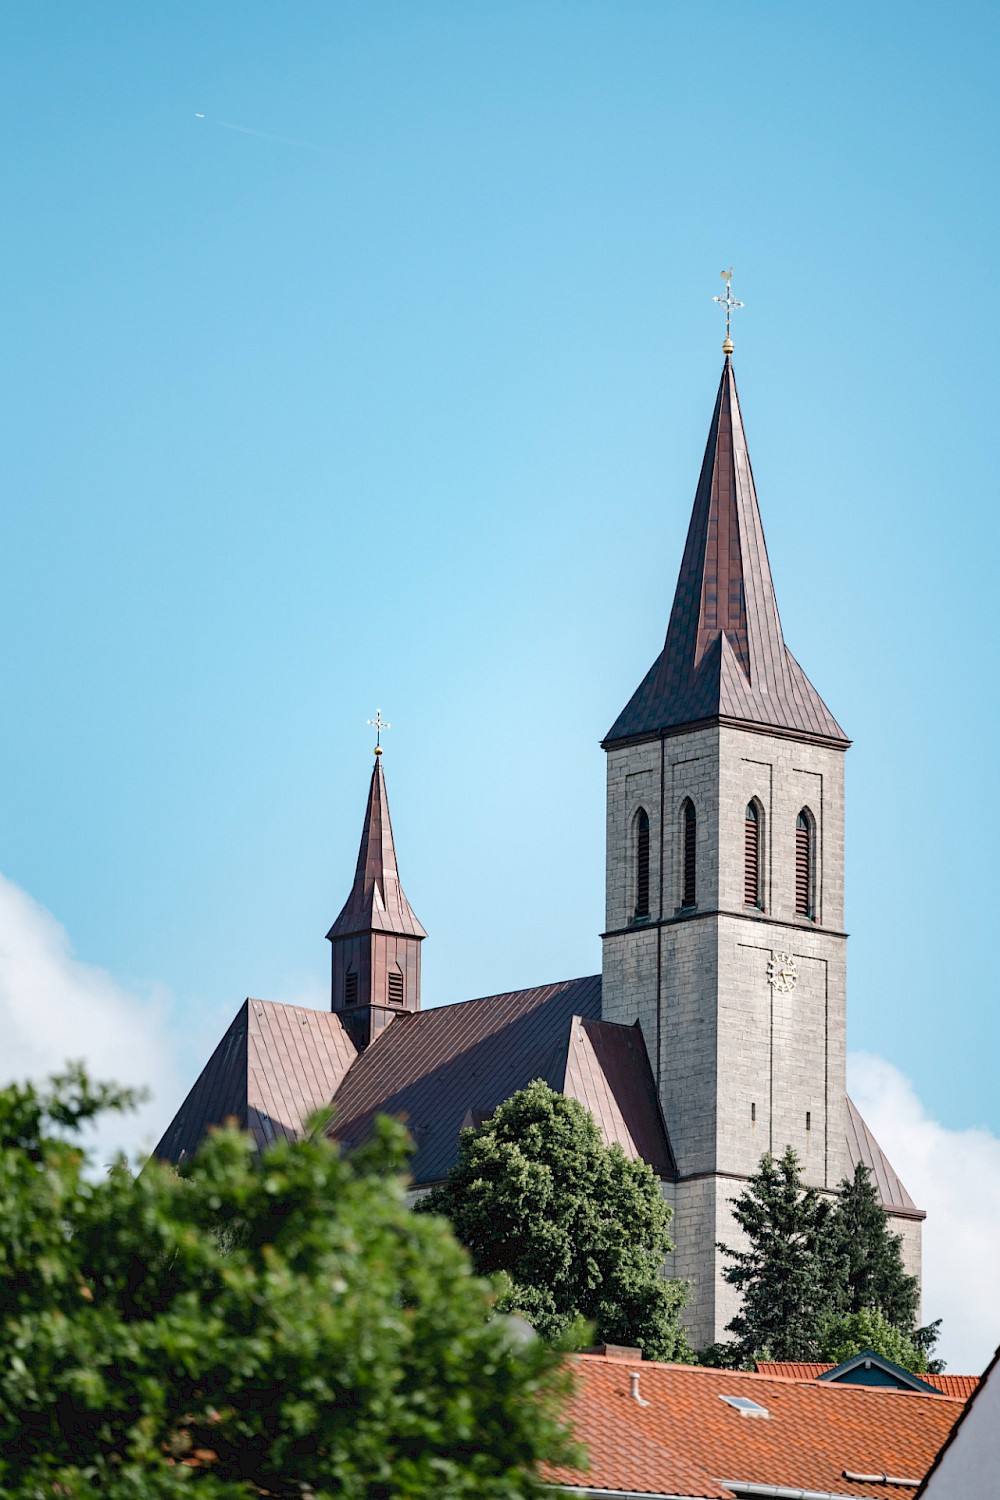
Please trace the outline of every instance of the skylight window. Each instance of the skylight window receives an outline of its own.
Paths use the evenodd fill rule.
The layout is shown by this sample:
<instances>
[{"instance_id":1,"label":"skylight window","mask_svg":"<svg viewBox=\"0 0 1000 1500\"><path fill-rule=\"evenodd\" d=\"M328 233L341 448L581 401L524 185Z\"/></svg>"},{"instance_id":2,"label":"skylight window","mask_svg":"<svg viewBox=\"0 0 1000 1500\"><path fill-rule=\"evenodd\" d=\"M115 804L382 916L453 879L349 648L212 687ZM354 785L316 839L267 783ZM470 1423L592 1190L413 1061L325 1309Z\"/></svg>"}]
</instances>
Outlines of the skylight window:
<instances>
[{"instance_id":1,"label":"skylight window","mask_svg":"<svg viewBox=\"0 0 1000 1500\"><path fill-rule=\"evenodd\" d=\"M742 1416L769 1418L769 1412L767 1408L746 1397L740 1396L721 1395L720 1399L739 1412Z\"/></svg>"}]
</instances>

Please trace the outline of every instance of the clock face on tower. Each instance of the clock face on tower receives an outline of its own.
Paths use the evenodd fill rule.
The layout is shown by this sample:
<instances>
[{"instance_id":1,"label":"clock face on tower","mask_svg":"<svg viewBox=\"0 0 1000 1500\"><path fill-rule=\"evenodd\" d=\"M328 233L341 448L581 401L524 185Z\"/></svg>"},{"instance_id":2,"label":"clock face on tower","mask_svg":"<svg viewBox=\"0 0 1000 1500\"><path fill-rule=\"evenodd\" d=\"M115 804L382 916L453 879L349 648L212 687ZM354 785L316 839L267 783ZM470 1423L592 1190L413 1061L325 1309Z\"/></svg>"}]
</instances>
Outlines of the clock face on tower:
<instances>
[{"instance_id":1,"label":"clock face on tower","mask_svg":"<svg viewBox=\"0 0 1000 1500\"><path fill-rule=\"evenodd\" d=\"M791 992L795 987L798 978L796 966L792 956L782 952L775 952L768 964L767 975L769 983L777 993L786 994Z\"/></svg>"}]
</instances>

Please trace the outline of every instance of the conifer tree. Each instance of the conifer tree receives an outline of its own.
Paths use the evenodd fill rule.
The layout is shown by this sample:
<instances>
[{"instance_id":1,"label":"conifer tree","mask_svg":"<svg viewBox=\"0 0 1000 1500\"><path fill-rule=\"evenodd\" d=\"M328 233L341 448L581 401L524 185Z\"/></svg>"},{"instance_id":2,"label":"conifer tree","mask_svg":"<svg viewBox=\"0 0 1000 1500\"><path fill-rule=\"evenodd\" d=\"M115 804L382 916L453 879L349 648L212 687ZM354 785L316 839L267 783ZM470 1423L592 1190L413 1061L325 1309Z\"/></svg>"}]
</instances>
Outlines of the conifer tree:
<instances>
[{"instance_id":1,"label":"conifer tree","mask_svg":"<svg viewBox=\"0 0 1000 1500\"><path fill-rule=\"evenodd\" d=\"M818 1360L826 1323L840 1309L843 1297L844 1262L828 1231L833 1206L814 1189L803 1187L797 1155L789 1146L779 1160L766 1152L743 1193L733 1201L733 1213L749 1244L740 1250L718 1245L732 1263L723 1269L722 1276L742 1293L742 1308L726 1327L734 1336L732 1358L743 1366L757 1359L790 1360Z\"/></svg>"},{"instance_id":2,"label":"conifer tree","mask_svg":"<svg viewBox=\"0 0 1000 1500\"><path fill-rule=\"evenodd\" d=\"M891 1232L886 1215L879 1202L869 1169L858 1162L852 1178L845 1178L840 1185L840 1196L830 1220L830 1232L836 1254L846 1265L843 1311L848 1314L871 1310L879 1311L892 1327L905 1335L913 1335L919 1301L919 1286L916 1278L905 1271L901 1254L902 1238Z\"/></svg>"}]
</instances>

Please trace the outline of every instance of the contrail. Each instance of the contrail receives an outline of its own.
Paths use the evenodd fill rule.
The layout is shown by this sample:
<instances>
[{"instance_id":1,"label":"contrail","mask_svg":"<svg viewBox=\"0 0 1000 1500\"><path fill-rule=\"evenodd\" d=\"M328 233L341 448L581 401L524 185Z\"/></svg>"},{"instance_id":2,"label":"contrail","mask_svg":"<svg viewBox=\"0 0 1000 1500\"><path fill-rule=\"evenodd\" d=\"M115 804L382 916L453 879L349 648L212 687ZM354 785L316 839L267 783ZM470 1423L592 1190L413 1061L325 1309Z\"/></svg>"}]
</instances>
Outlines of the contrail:
<instances>
[{"instance_id":1,"label":"contrail","mask_svg":"<svg viewBox=\"0 0 1000 1500\"><path fill-rule=\"evenodd\" d=\"M286 137L240 125L235 123L222 121L210 121L220 127L278 143L306 149L323 151L328 149L319 144ZM205 114L196 114L196 119L206 120Z\"/></svg>"}]
</instances>

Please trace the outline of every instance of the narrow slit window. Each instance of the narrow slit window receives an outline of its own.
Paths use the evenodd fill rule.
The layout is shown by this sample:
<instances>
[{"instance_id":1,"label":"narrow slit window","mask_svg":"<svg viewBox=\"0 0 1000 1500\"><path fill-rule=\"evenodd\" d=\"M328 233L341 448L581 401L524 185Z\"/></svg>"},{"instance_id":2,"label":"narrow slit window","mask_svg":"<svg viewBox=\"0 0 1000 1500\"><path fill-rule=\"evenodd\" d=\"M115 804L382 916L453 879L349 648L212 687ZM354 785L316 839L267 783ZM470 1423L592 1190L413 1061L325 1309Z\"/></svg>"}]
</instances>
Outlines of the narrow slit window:
<instances>
[{"instance_id":1,"label":"narrow slit window","mask_svg":"<svg viewBox=\"0 0 1000 1500\"><path fill-rule=\"evenodd\" d=\"M388 996L390 1004L397 1005L402 1005L404 1000L404 975L398 970L391 970L388 976Z\"/></svg>"},{"instance_id":2,"label":"narrow slit window","mask_svg":"<svg viewBox=\"0 0 1000 1500\"><path fill-rule=\"evenodd\" d=\"M761 822L758 808L755 802L750 802L746 808L745 816L744 881L744 905L758 908L762 906L760 879Z\"/></svg>"},{"instance_id":3,"label":"narrow slit window","mask_svg":"<svg viewBox=\"0 0 1000 1500\"><path fill-rule=\"evenodd\" d=\"M358 999L358 975L356 971L350 969L345 976L344 993L345 1004L350 1005L356 1004Z\"/></svg>"},{"instance_id":4,"label":"narrow slit window","mask_svg":"<svg viewBox=\"0 0 1000 1500\"><path fill-rule=\"evenodd\" d=\"M650 877L650 827L648 815L644 809L640 809L636 822L636 896L635 915L636 919L649 917Z\"/></svg>"},{"instance_id":5,"label":"narrow slit window","mask_svg":"<svg viewBox=\"0 0 1000 1500\"><path fill-rule=\"evenodd\" d=\"M682 818L683 842L682 908L693 908L696 903L697 881L697 821L695 808L689 800L684 805Z\"/></svg>"},{"instance_id":6,"label":"narrow slit window","mask_svg":"<svg viewBox=\"0 0 1000 1500\"><path fill-rule=\"evenodd\" d=\"M804 808L798 815L796 826L795 869L795 914L811 918L814 914L813 885L813 865L814 853L813 824L809 814Z\"/></svg>"}]
</instances>

